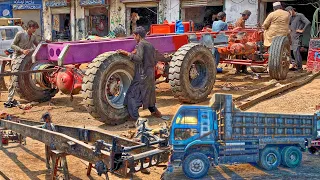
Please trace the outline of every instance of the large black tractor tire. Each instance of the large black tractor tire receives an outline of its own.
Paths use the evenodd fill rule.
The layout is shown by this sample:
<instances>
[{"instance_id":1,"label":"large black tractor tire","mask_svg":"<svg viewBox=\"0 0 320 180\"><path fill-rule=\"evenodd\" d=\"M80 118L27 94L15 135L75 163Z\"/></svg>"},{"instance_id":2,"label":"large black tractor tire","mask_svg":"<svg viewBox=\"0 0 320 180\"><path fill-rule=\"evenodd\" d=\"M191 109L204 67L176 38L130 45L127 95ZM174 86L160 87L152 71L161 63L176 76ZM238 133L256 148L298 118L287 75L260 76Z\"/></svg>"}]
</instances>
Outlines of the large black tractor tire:
<instances>
[{"instance_id":1,"label":"large black tractor tire","mask_svg":"<svg viewBox=\"0 0 320 180\"><path fill-rule=\"evenodd\" d=\"M269 57L268 61L269 71L271 78L278 80L282 80L286 79L289 70L290 62L290 44L289 40L287 36L276 36L272 41L272 43L269 50Z\"/></svg>"},{"instance_id":2,"label":"large black tractor tire","mask_svg":"<svg viewBox=\"0 0 320 180\"><path fill-rule=\"evenodd\" d=\"M134 74L134 64L130 62L128 57L120 55L114 52L106 52L108 53L101 54L90 63L83 79L82 90L85 106L88 112L95 118L109 125L117 125L123 123L128 119L129 115L127 109L123 104L124 97L126 93L127 89L131 82ZM107 81L117 75L121 75L122 79L124 79L124 93L120 93L119 99L113 103L109 98L106 92Z\"/></svg>"},{"instance_id":3,"label":"large black tractor tire","mask_svg":"<svg viewBox=\"0 0 320 180\"><path fill-rule=\"evenodd\" d=\"M288 146L284 148L281 153L282 159L281 157L282 161L281 164L289 168L293 168L297 167L301 164L302 158L302 154L301 150L297 147L293 146Z\"/></svg>"},{"instance_id":4,"label":"large black tractor tire","mask_svg":"<svg viewBox=\"0 0 320 180\"><path fill-rule=\"evenodd\" d=\"M8 91L8 89L5 82L4 77L3 75L1 78L0 76L0 90L3 91ZM5 71L5 69L7 61L0 61L0 73L4 73Z\"/></svg>"},{"instance_id":5,"label":"large black tractor tire","mask_svg":"<svg viewBox=\"0 0 320 180\"><path fill-rule=\"evenodd\" d=\"M184 173L188 178L193 179L198 179L202 178L208 174L208 171L210 166L210 162L208 158L205 154L197 152L190 154L183 160L182 167Z\"/></svg>"},{"instance_id":6,"label":"large black tractor tire","mask_svg":"<svg viewBox=\"0 0 320 180\"><path fill-rule=\"evenodd\" d=\"M59 90L57 89L52 89L48 88L46 89L38 87L32 78L31 79L32 74L24 74L22 75L16 76L12 76L11 81L13 81L13 85L15 88L16 93L21 97L19 98L29 101L45 102L50 100ZM27 71L32 70L33 65L31 55L28 55L23 58L18 58L11 61L12 65L12 72L14 72Z\"/></svg>"},{"instance_id":7,"label":"large black tractor tire","mask_svg":"<svg viewBox=\"0 0 320 180\"><path fill-rule=\"evenodd\" d=\"M259 160L258 165L262 168L266 170L272 170L277 169L281 162L281 155L279 151L276 148L272 147L266 147L260 152L259 156Z\"/></svg>"},{"instance_id":8,"label":"large black tractor tire","mask_svg":"<svg viewBox=\"0 0 320 180\"><path fill-rule=\"evenodd\" d=\"M214 57L209 49L202 45L195 43L190 43L181 47L174 55L170 63L169 72L169 82L174 95L180 102L187 103L196 103L204 101L212 91L216 76L216 63Z\"/></svg>"}]
</instances>

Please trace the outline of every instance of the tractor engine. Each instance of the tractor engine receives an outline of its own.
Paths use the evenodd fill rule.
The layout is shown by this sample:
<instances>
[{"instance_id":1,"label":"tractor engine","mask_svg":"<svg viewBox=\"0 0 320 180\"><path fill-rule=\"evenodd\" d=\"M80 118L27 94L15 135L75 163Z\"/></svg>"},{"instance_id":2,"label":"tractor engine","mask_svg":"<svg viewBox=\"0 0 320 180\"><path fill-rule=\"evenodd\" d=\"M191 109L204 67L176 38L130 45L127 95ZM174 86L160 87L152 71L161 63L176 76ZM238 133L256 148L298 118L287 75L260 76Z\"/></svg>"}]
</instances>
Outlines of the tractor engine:
<instances>
[{"instance_id":1,"label":"tractor engine","mask_svg":"<svg viewBox=\"0 0 320 180\"><path fill-rule=\"evenodd\" d=\"M223 46L217 47L219 53L223 55L244 55L246 56L251 55L256 53L258 49L257 42L262 41L262 34L260 31L256 31L252 33L244 32L239 32L236 34L232 33L234 34L229 35L228 44L228 46Z\"/></svg>"},{"instance_id":2,"label":"tractor engine","mask_svg":"<svg viewBox=\"0 0 320 180\"><path fill-rule=\"evenodd\" d=\"M161 61L157 62L156 66L155 67L155 80L159 79L161 76L167 78L168 76L169 71L168 73L169 65L167 63L163 62L159 62Z\"/></svg>"},{"instance_id":3,"label":"tractor engine","mask_svg":"<svg viewBox=\"0 0 320 180\"><path fill-rule=\"evenodd\" d=\"M63 67L59 67L57 71L52 74L51 75L49 78L52 84L56 86L62 93L72 95L79 94L80 90L81 90L82 82L83 75L80 69L79 70L79 66L71 65L67 65Z\"/></svg>"}]
</instances>

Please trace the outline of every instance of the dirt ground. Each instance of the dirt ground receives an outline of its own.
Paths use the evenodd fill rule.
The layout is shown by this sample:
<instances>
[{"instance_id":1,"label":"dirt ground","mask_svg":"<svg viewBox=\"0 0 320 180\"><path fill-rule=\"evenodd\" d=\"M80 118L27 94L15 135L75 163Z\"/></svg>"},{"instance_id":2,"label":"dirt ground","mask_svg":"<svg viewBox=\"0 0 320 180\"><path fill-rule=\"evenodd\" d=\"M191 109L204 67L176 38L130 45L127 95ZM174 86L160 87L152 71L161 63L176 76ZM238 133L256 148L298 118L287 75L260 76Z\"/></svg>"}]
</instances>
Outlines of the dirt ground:
<instances>
[{"instance_id":1,"label":"dirt ground","mask_svg":"<svg viewBox=\"0 0 320 180\"><path fill-rule=\"evenodd\" d=\"M9 113L17 115L21 117L39 121L42 114L47 111L51 113L55 124L65 125L77 127L96 128L110 132L119 135L128 131L128 122L124 124L116 126L108 126L90 116L82 105L82 100L81 95L75 96L73 101L66 95L59 94L49 102L40 104L27 111L21 110L17 108L5 109L0 104L0 110ZM50 172L45 169L44 143L39 142L28 138L26 146L21 146L13 143L0 150L0 179L7 177L10 179L50 179ZM278 171L266 172L250 164L236 165L228 165L212 168L207 179L268 179L293 179L300 178L307 179L320 178L318 171L320 167L317 162L320 160L320 156L312 156L305 152L302 167L294 169L288 169L282 168ZM271 112L292 113L313 113L316 105L320 104L320 78L316 78L312 83L283 95L263 102L249 109L249 111ZM214 89L207 101L200 104L207 104L213 93L229 93L238 96L264 86L271 80L267 74L263 74L260 79L255 80L250 76L234 76L232 71L218 74ZM159 109L163 114L172 116L181 104L173 97L168 84L161 84L157 86L157 105ZM86 177L86 166L83 161L72 156L68 156L68 165L70 174L72 179L104 179L93 172L91 177ZM163 168L157 167L152 167L150 176L138 172L133 179L159 179L163 172ZM159 127L163 120L150 117L149 111L141 111L140 116L149 118L149 125L153 128ZM1 92L1 99L2 103L7 100L7 92ZM110 174L110 179L121 179L121 178ZM182 174L178 174L174 177L185 178ZM290 73L289 76L294 76L294 73ZM21 99L20 102L25 103Z\"/></svg>"}]
</instances>

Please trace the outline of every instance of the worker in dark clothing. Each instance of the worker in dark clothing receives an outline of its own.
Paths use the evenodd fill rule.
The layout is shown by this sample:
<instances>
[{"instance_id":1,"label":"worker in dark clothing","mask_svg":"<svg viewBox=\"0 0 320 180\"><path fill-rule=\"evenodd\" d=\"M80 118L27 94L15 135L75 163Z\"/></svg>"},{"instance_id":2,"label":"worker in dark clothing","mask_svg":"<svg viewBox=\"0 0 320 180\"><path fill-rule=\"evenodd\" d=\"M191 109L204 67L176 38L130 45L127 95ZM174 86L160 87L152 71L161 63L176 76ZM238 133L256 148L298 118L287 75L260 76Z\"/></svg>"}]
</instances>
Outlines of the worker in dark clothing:
<instances>
[{"instance_id":1,"label":"worker in dark clothing","mask_svg":"<svg viewBox=\"0 0 320 180\"><path fill-rule=\"evenodd\" d=\"M122 50L118 50L118 53L125 55L130 57L131 61L135 64L135 69L134 78L127 92L124 102L124 104L127 108L130 116L130 120L136 121L138 119L139 115L138 109L142 106L144 109L148 108L152 115L161 119L162 115L155 105L156 101L155 92L155 85L154 68L156 64L158 59L158 55L155 49L152 44L145 40L146 32L144 28L140 26L136 28L136 29L133 33L134 38L137 42L136 50L132 53Z\"/></svg>"},{"instance_id":2,"label":"worker in dark clothing","mask_svg":"<svg viewBox=\"0 0 320 180\"><path fill-rule=\"evenodd\" d=\"M285 10L289 12L291 16L289 26L290 24L290 29L291 43L292 41L291 47L293 51L294 57L294 61L292 62L293 66L290 70L297 71L301 71L302 69L302 58L300 52L301 45L302 39L302 34L311 23L304 15L295 11L295 10L296 9L291 6L287 6Z\"/></svg>"}]
</instances>

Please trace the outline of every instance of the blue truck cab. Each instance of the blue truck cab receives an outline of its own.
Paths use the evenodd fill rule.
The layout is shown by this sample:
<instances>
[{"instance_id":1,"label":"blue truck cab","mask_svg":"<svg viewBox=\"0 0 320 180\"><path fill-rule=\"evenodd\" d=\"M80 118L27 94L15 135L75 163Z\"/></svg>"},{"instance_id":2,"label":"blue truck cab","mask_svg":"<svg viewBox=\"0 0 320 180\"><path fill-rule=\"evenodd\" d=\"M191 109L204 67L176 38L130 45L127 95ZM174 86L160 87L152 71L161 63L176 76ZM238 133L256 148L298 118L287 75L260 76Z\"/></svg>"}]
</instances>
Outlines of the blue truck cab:
<instances>
[{"instance_id":1,"label":"blue truck cab","mask_svg":"<svg viewBox=\"0 0 320 180\"><path fill-rule=\"evenodd\" d=\"M172 148L172 153L169 162L170 166L176 167L181 166L183 171L186 176L192 179L197 179L206 176L211 165L226 164L237 162L238 163L256 162L261 167L266 170L271 170L275 169L281 164L287 167L292 168L299 166L302 159L302 152L310 147L311 141L317 137L317 121L319 121L320 114L316 113L312 115L301 115L279 114L251 112L243 112L236 108L232 99L232 95L222 94L215 94L210 101L209 106L182 105L178 110L172 120L170 131L169 142Z\"/></svg>"}]
</instances>

